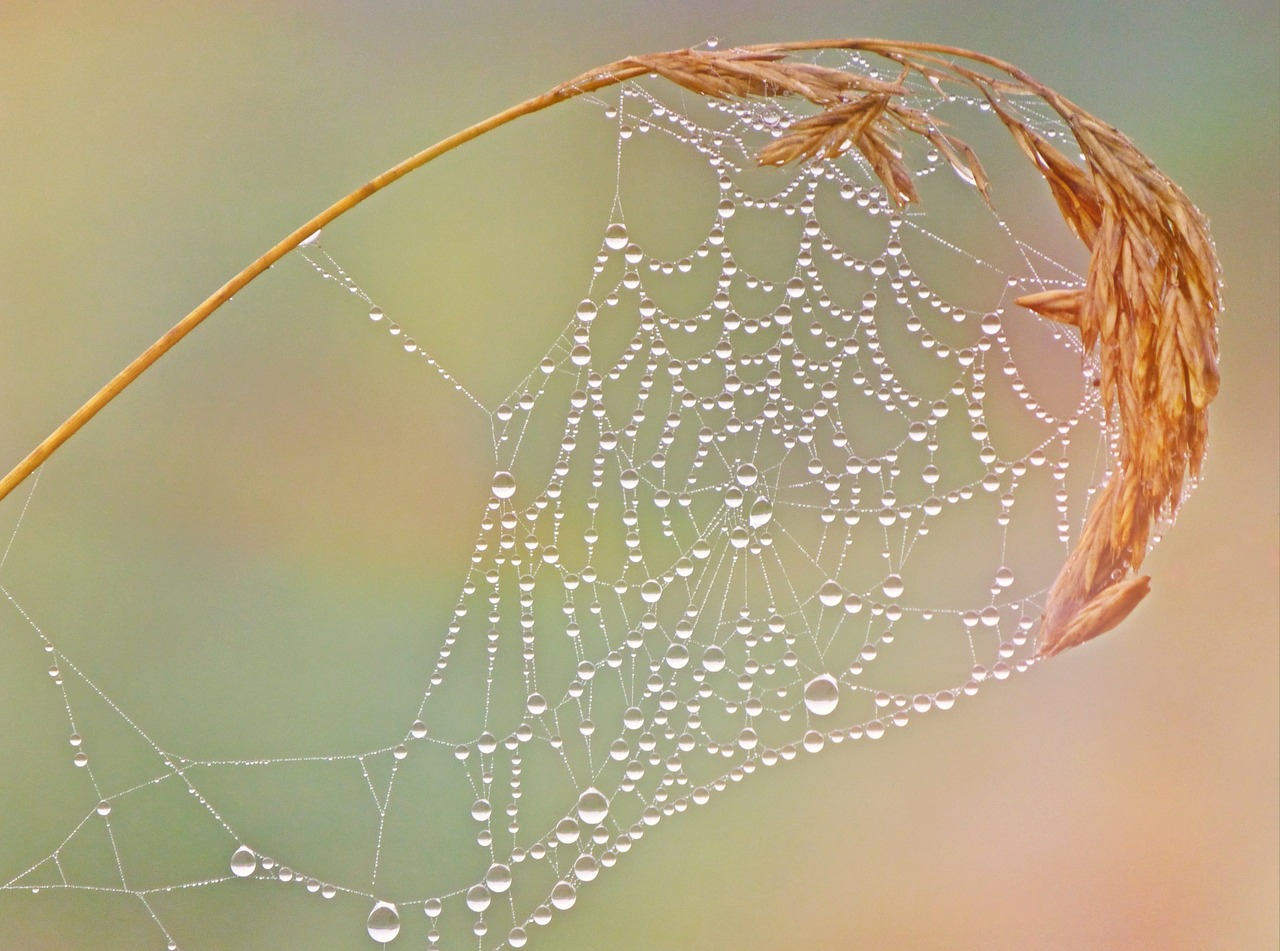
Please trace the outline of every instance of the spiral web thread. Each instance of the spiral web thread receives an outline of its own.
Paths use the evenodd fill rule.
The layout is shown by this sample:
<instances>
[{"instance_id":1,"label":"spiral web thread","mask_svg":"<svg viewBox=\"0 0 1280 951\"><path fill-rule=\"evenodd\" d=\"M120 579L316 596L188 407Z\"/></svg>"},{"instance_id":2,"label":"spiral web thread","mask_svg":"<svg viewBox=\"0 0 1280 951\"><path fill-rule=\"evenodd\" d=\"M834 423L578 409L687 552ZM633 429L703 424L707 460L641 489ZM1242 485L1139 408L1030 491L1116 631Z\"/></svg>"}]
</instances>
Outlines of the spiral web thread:
<instances>
[{"instance_id":1,"label":"spiral web thread","mask_svg":"<svg viewBox=\"0 0 1280 951\"><path fill-rule=\"evenodd\" d=\"M1034 663L1032 638L1044 595L1111 466L1115 445L1095 393L1096 366L1073 333L1012 306L1018 294L1081 283L1079 276L1024 240L927 146L905 143L925 208L896 209L856 153L785 169L755 169L758 149L797 116L793 103L688 101L628 82L611 99L590 98L618 139L618 190L584 296L543 358L498 407L486 407L395 322L313 236L297 252L318 274L367 304L368 318L488 416L495 468L465 582L450 616L423 620L444 636L420 703L380 748L316 758L198 760L164 750L50 640L7 588L4 594L43 644L64 702L87 813L53 853L8 873L3 890L86 889L138 899L173 948L198 937L170 934L151 900L157 893L210 888L233 907L241 889L292 884L361 909L374 942L425 929L429 947L522 947L662 820L697 809L757 770L838 744L873 741L923 716L946 710ZM201 779L225 770L273 770L302 759L363 779L378 817L373 866L366 881L329 881L290 858L288 844L245 841ZM226 847L208 855L206 875L153 888L81 883L61 866L60 855L121 805L143 810L151 790L175 783L189 791ZM467 844L433 858L420 883L386 873L388 857L411 846L389 830L407 793L426 776L446 777ZM704 170L715 198L687 215L702 231L682 248L661 228L677 209L628 199L632 149L654 139ZM99 787L65 681L85 684L159 759L152 781L128 789ZM914 106L931 114L983 112L986 105L921 86ZM1064 127L1027 101L1019 118L1050 138L1068 138ZM935 190L959 194L963 224L935 223ZM752 244L761 227L784 235L770 247ZM843 67L873 69L855 55ZM118 867L130 865L111 839Z\"/></svg>"}]
</instances>

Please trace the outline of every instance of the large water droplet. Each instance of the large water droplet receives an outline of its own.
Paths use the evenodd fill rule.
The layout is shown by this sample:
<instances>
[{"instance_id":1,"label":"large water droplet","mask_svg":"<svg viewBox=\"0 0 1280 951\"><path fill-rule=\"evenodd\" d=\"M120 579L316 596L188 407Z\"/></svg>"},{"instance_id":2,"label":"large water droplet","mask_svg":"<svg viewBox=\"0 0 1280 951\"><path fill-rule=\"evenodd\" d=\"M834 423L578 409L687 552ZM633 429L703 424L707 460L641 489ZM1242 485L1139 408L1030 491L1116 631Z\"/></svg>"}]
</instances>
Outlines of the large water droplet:
<instances>
[{"instance_id":1,"label":"large water droplet","mask_svg":"<svg viewBox=\"0 0 1280 951\"><path fill-rule=\"evenodd\" d=\"M628 243L628 233L625 224L615 222L610 224L606 229L604 238L606 246L613 250L622 250Z\"/></svg>"},{"instance_id":2,"label":"large water droplet","mask_svg":"<svg viewBox=\"0 0 1280 951\"><path fill-rule=\"evenodd\" d=\"M491 892L498 893L503 893L509 890L512 882L512 873L510 867L504 864L493 864L488 870L485 883Z\"/></svg>"},{"instance_id":3,"label":"large water droplet","mask_svg":"<svg viewBox=\"0 0 1280 951\"><path fill-rule=\"evenodd\" d=\"M257 865L257 856L251 849L242 845L236 850L231 859L230 867L233 874L239 877L248 877L256 871Z\"/></svg>"},{"instance_id":4,"label":"large water droplet","mask_svg":"<svg viewBox=\"0 0 1280 951\"><path fill-rule=\"evenodd\" d=\"M1006 566L1000 568L995 575L995 581L997 585L1002 588L1006 588L1012 585L1015 579L1014 571Z\"/></svg>"},{"instance_id":5,"label":"large water droplet","mask_svg":"<svg viewBox=\"0 0 1280 951\"><path fill-rule=\"evenodd\" d=\"M760 528L768 524L773 515L773 503L762 496L751 503L751 511L747 513L747 522L754 528Z\"/></svg>"},{"instance_id":6,"label":"large water droplet","mask_svg":"<svg viewBox=\"0 0 1280 951\"><path fill-rule=\"evenodd\" d=\"M385 902L377 902L370 913L367 922L368 933L373 940L383 943L389 942L398 936L400 929L400 921L397 909L394 904Z\"/></svg>"},{"instance_id":7,"label":"large water droplet","mask_svg":"<svg viewBox=\"0 0 1280 951\"><path fill-rule=\"evenodd\" d=\"M735 475L737 482L744 487L748 487L754 484L758 478L758 471L754 465L750 463L743 463L737 467Z\"/></svg>"},{"instance_id":8,"label":"large water droplet","mask_svg":"<svg viewBox=\"0 0 1280 951\"><path fill-rule=\"evenodd\" d=\"M902 595L905 589L904 581L899 574L889 574L882 583L882 587L885 595L890 598L896 598Z\"/></svg>"},{"instance_id":9,"label":"large water droplet","mask_svg":"<svg viewBox=\"0 0 1280 951\"><path fill-rule=\"evenodd\" d=\"M836 680L829 674L823 674L808 682L804 690L804 702L809 712L817 716L825 716L830 714L835 710L839 700L839 686Z\"/></svg>"},{"instance_id":10,"label":"large water droplet","mask_svg":"<svg viewBox=\"0 0 1280 951\"><path fill-rule=\"evenodd\" d=\"M602 792L590 786L579 798L577 808L579 817L585 824L596 825L604 821L608 813L609 802Z\"/></svg>"},{"instance_id":11,"label":"large water droplet","mask_svg":"<svg viewBox=\"0 0 1280 951\"><path fill-rule=\"evenodd\" d=\"M703 666L708 672L717 672L724 669L726 662L726 656L722 648L715 645L711 645L705 649L702 660Z\"/></svg>"},{"instance_id":12,"label":"large water droplet","mask_svg":"<svg viewBox=\"0 0 1280 951\"><path fill-rule=\"evenodd\" d=\"M468 891L466 897L466 903L469 909L476 912L483 912L490 906L492 899L490 891L484 884L478 884L471 887Z\"/></svg>"},{"instance_id":13,"label":"large water droplet","mask_svg":"<svg viewBox=\"0 0 1280 951\"><path fill-rule=\"evenodd\" d=\"M564 881L560 881L553 887L550 898L552 906L559 910L567 910L573 907L576 901L576 890L574 886Z\"/></svg>"},{"instance_id":14,"label":"large water droplet","mask_svg":"<svg viewBox=\"0 0 1280 951\"><path fill-rule=\"evenodd\" d=\"M844 599L844 591L835 580L828 580L818 589L818 597L821 604L828 607L834 607L842 603Z\"/></svg>"},{"instance_id":15,"label":"large water droplet","mask_svg":"<svg viewBox=\"0 0 1280 951\"><path fill-rule=\"evenodd\" d=\"M509 499L515 494L517 483L511 472L503 470L496 473L493 478L491 489L494 496L499 499Z\"/></svg>"}]
</instances>

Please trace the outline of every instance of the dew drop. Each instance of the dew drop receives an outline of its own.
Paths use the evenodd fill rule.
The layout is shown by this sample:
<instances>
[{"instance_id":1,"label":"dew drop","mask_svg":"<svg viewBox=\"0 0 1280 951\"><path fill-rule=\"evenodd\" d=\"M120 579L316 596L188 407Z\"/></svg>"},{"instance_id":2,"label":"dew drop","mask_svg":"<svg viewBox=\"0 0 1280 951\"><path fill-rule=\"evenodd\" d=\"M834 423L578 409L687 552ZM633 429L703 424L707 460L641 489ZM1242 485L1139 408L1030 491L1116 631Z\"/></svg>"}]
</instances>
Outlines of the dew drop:
<instances>
[{"instance_id":1,"label":"dew drop","mask_svg":"<svg viewBox=\"0 0 1280 951\"><path fill-rule=\"evenodd\" d=\"M818 597L821 604L827 607L834 607L842 603L844 599L844 591L835 580L828 580L818 589Z\"/></svg>"},{"instance_id":2,"label":"dew drop","mask_svg":"<svg viewBox=\"0 0 1280 951\"><path fill-rule=\"evenodd\" d=\"M715 645L707 647L704 651L702 661L703 667L709 672L714 673L724 669L726 662L726 656L722 648Z\"/></svg>"},{"instance_id":3,"label":"dew drop","mask_svg":"<svg viewBox=\"0 0 1280 951\"><path fill-rule=\"evenodd\" d=\"M628 233L625 224L615 222L610 224L606 229L604 238L606 246L613 250L620 250L626 247L628 243Z\"/></svg>"},{"instance_id":4,"label":"dew drop","mask_svg":"<svg viewBox=\"0 0 1280 951\"><path fill-rule=\"evenodd\" d=\"M98 803L96 810L97 814L104 817L109 815L112 810L112 806L110 802L106 800L103 800Z\"/></svg>"},{"instance_id":5,"label":"dew drop","mask_svg":"<svg viewBox=\"0 0 1280 951\"><path fill-rule=\"evenodd\" d=\"M753 528L759 528L765 525L773 518L773 506L767 498L760 497L753 503L748 515L749 524Z\"/></svg>"},{"instance_id":6,"label":"dew drop","mask_svg":"<svg viewBox=\"0 0 1280 951\"><path fill-rule=\"evenodd\" d=\"M573 907L576 901L576 889L568 882L560 881L552 888L550 899L552 906L559 910L567 910Z\"/></svg>"},{"instance_id":7,"label":"dew drop","mask_svg":"<svg viewBox=\"0 0 1280 951\"><path fill-rule=\"evenodd\" d=\"M995 576L995 584L1001 588L1006 588L1012 585L1015 579L1014 573L1009 567L1005 566L999 569Z\"/></svg>"},{"instance_id":8,"label":"dew drop","mask_svg":"<svg viewBox=\"0 0 1280 951\"><path fill-rule=\"evenodd\" d=\"M510 499L515 493L517 485L514 476L508 471L503 470L495 473L491 487L492 494L499 499Z\"/></svg>"},{"instance_id":9,"label":"dew drop","mask_svg":"<svg viewBox=\"0 0 1280 951\"><path fill-rule=\"evenodd\" d=\"M579 798L577 808L579 818L585 823L592 825L597 825L604 821L608 813L609 807L609 801L600 791L593 787L589 787Z\"/></svg>"},{"instance_id":10,"label":"dew drop","mask_svg":"<svg viewBox=\"0 0 1280 951\"><path fill-rule=\"evenodd\" d=\"M737 467L735 474L736 481L742 486L747 487L755 484L758 478L758 471L754 465L750 463L743 463Z\"/></svg>"},{"instance_id":11,"label":"dew drop","mask_svg":"<svg viewBox=\"0 0 1280 951\"><path fill-rule=\"evenodd\" d=\"M377 902L369 915L367 922L367 929L370 936L373 940L383 943L389 942L398 936L400 929L400 919L395 905L387 902Z\"/></svg>"},{"instance_id":12,"label":"dew drop","mask_svg":"<svg viewBox=\"0 0 1280 951\"><path fill-rule=\"evenodd\" d=\"M882 588L885 595L890 598L896 598L901 596L905 590L905 586L903 580L899 574L891 574L884 579L882 584Z\"/></svg>"},{"instance_id":13,"label":"dew drop","mask_svg":"<svg viewBox=\"0 0 1280 951\"><path fill-rule=\"evenodd\" d=\"M466 903L469 909L476 912L483 912L490 906L492 899L490 891L484 884L478 884L471 887L468 891L466 897Z\"/></svg>"},{"instance_id":14,"label":"dew drop","mask_svg":"<svg viewBox=\"0 0 1280 951\"><path fill-rule=\"evenodd\" d=\"M576 314L577 318L584 323L588 323L594 320L597 315L598 311L597 307L594 302L589 299L585 299L577 305Z\"/></svg>"},{"instance_id":15,"label":"dew drop","mask_svg":"<svg viewBox=\"0 0 1280 951\"><path fill-rule=\"evenodd\" d=\"M511 887L511 867L495 863L489 866L489 871L485 873L484 882L490 891L500 894Z\"/></svg>"},{"instance_id":16,"label":"dew drop","mask_svg":"<svg viewBox=\"0 0 1280 951\"><path fill-rule=\"evenodd\" d=\"M257 856L251 849L242 845L236 850L231 859L230 866L232 872L235 876L243 878L252 875L257 869Z\"/></svg>"},{"instance_id":17,"label":"dew drop","mask_svg":"<svg viewBox=\"0 0 1280 951\"><path fill-rule=\"evenodd\" d=\"M825 716L830 714L835 710L839 700L839 687L837 681L829 674L823 674L808 682L804 690L804 699L805 705L809 712L817 716Z\"/></svg>"}]
</instances>

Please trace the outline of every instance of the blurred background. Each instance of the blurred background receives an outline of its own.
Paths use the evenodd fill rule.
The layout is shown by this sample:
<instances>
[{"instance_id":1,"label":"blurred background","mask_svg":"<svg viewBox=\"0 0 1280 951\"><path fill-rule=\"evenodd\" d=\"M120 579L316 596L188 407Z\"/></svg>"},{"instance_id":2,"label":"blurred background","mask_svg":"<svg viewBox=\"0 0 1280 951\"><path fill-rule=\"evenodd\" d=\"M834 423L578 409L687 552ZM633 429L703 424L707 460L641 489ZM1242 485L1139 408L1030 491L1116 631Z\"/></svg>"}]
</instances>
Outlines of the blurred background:
<instances>
[{"instance_id":1,"label":"blurred background","mask_svg":"<svg viewBox=\"0 0 1280 951\"><path fill-rule=\"evenodd\" d=\"M1120 630L880 744L836 748L757 775L693 817L663 825L530 945L544 948L1273 949L1280 935L1278 592L1277 303L1280 299L1280 11L1274 3L982 2L755 3L139 2L5 2L0 8L0 468L7 469L122 366L243 265L335 198L432 141L602 62L719 37L722 44L870 35L950 43L1007 58L1129 134L1210 216L1226 279L1222 375L1205 482L1147 564L1154 592ZM266 754L331 752L377 744L412 705L435 649L416 633L455 598L490 472L484 417L351 318L351 306L293 262L204 325L47 465L0 579L54 642L164 748L244 758L246 736ZM492 406L540 355L582 290L613 190L609 151L582 154L570 109L494 135L393 187L325 236L326 245L378 300ZM6 608L0 661L0 880L51 851L87 802L37 638ZM367 948L362 909L255 889L245 903L220 900L208 890L154 899L182 948ZM0 948L163 948L163 939L135 901L108 895L0 892ZM114 716L98 713L80 681L71 682L121 781L154 768ZM134 883L191 878L181 846L136 831ZM235 823L285 823L310 786L301 773L276 790L252 790L259 808ZM7 539L28 494L24 488L0 505L0 536ZM67 874L111 880L107 851ZM162 802L179 830L190 802ZM368 830L326 830L337 845Z\"/></svg>"}]
</instances>

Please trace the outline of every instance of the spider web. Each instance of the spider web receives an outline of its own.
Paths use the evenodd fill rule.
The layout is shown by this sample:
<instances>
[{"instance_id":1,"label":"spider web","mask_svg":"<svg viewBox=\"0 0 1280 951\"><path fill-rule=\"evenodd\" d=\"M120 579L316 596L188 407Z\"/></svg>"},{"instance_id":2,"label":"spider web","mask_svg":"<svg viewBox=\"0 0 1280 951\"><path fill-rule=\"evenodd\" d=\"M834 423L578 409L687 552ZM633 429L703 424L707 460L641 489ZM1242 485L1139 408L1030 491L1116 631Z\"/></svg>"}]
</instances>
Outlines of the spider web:
<instances>
[{"instance_id":1,"label":"spider web","mask_svg":"<svg viewBox=\"0 0 1280 951\"><path fill-rule=\"evenodd\" d=\"M857 154L780 169L755 167L754 155L803 111L789 101L704 102L629 82L611 98L590 97L617 149L616 189L580 299L565 305L565 329L495 406L436 358L427 326L383 307L317 233L284 266L306 269L343 294L342 308L442 382L488 436L493 463L465 577L453 605L423 611L414 624L432 651L416 707L380 727L385 742L364 748L312 734L291 753L205 755L169 747L81 667L2 573L19 531L0 558L7 640L36 638L74 767L57 785L66 825L53 847L36 842L0 867L3 891L85 895L141 905L161 947L203 947L201 933L169 926L171 896L203 896L195 919L227 913L283 886L364 926L375 943L424 934L427 947L522 948L659 825L703 807L756 771L837 745L873 742L925 716L936 716L1031 665L1041 602L1109 471L1115 446L1093 384L1098 368L1074 335L1012 305L1021 293L1083 283L1053 242L1026 240L1050 222L1011 185L1004 211L992 208L927 144L903 143L923 205L897 209ZM984 119L985 104L921 87L911 105L959 129ZM1018 117L1051 139L1068 133L1030 99ZM182 854L181 871L146 869L157 837ZM332 834L350 860L338 862L316 844ZM997 197L1013 168L989 162ZM874 65L852 56L840 65L873 74Z\"/></svg>"}]
</instances>

